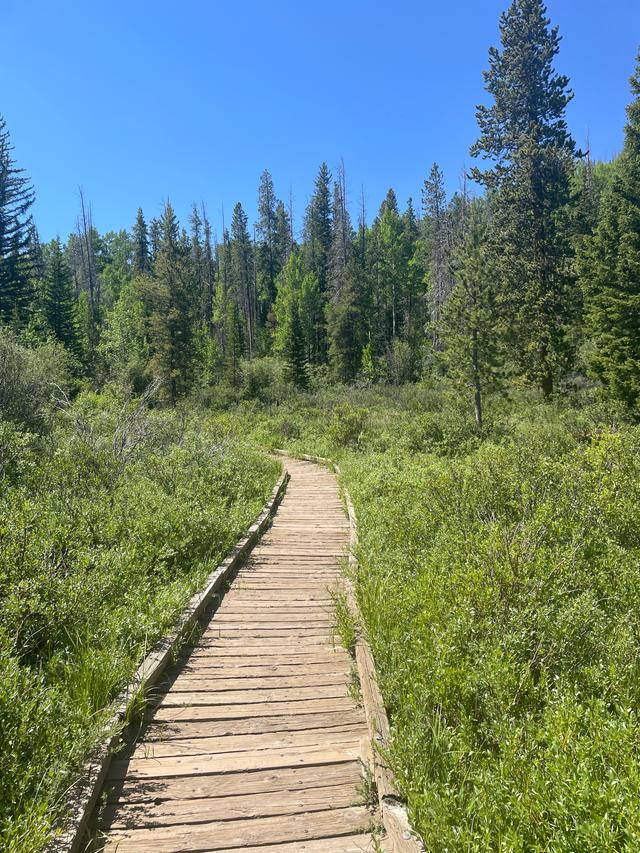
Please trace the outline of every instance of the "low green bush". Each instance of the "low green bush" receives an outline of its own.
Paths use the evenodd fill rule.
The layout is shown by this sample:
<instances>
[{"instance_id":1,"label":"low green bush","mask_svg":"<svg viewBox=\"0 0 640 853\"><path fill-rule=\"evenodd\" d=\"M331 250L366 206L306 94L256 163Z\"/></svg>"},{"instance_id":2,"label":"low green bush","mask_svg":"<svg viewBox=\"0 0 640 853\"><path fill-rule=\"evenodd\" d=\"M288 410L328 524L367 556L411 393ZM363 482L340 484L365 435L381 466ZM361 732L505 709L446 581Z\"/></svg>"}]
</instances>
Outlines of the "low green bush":
<instances>
[{"instance_id":1,"label":"low green bush","mask_svg":"<svg viewBox=\"0 0 640 853\"><path fill-rule=\"evenodd\" d=\"M74 372L78 366L65 348L60 344L53 342L40 343L35 349L26 348L19 343L11 332L6 329L0 329L0 413L3 419L33 432L43 432L49 427L57 398L64 397L76 383Z\"/></svg>"},{"instance_id":2,"label":"low green bush","mask_svg":"<svg viewBox=\"0 0 640 853\"><path fill-rule=\"evenodd\" d=\"M394 766L414 821L430 851L636 850L640 840L640 740L638 662L640 651L640 430L603 431L585 444L558 426L517 430L517 438L485 445L455 460L426 456L365 456L342 461L360 520L359 598L380 671L382 687L392 720Z\"/></svg>"},{"instance_id":3,"label":"low green bush","mask_svg":"<svg viewBox=\"0 0 640 853\"><path fill-rule=\"evenodd\" d=\"M0 848L15 853L43 850L64 800L65 789L88 750L101 738L112 700L131 676L142 657L171 625L184 604L259 512L277 479L277 463L231 439L223 429L179 412L145 412L134 403L124 404L86 393L64 414L59 414L48 442L35 443L32 436L0 422L0 745Z\"/></svg>"},{"instance_id":4,"label":"low green bush","mask_svg":"<svg viewBox=\"0 0 640 853\"><path fill-rule=\"evenodd\" d=\"M445 387L434 384L407 388L335 389L256 413L251 425L236 418L235 430L251 433L255 441L338 460L356 507L359 523L359 568L356 587L366 630L373 648L393 732L391 760L414 825L431 851L536 851L609 853L640 850L640 680L640 428L625 422L624 415L582 395L546 404L525 391L487 401L486 427L479 434L468 411Z\"/></svg>"},{"instance_id":5,"label":"low green bush","mask_svg":"<svg viewBox=\"0 0 640 853\"><path fill-rule=\"evenodd\" d=\"M278 359L271 357L263 357L252 360L243 361L241 365L242 383L242 392L246 399L253 400L258 400L264 403L277 403L291 395L293 388L286 382L284 365Z\"/></svg>"}]
</instances>

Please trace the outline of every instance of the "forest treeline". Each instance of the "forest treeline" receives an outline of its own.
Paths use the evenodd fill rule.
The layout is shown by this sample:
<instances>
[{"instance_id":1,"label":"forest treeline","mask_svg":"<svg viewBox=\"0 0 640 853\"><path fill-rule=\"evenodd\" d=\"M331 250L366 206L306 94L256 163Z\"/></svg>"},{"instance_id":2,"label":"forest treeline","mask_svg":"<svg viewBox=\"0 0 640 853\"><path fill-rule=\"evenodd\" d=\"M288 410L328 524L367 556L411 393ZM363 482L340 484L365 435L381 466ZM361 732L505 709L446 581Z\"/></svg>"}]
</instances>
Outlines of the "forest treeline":
<instances>
[{"instance_id":1,"label":"forest treeline","mask_svg":"<svg viewBox=\"0 0 640 853\"><path fill-rule=\"evenodd\" d=\"M93 227L90 207L81 193L77 232L42 245L30 212L35 195L27 177L15 164L7 126L0 120L0 321L30 346L51 337L65 346L77 373L97 385L117 380L140 393L153 379L162 379L164 396L170 403L196 388L239 385L253 361L268 383L277 357L289 384L303 389L318 375L341 383L410 382L432 372L447 374L470 390L481 425L483 395L510 380L534 384L546 395L589 377L601 383L605 392L635 410L640 390L640 69L632 76L624 149L612 163L595 163L575 145L564 116L573 95L568 78L554 68L561 41L540 0L515 0L500 20L501 48L491 48L485 77L488 104L477 108L479 134L470 151L480 164L469 175L484 191L474 196L464 187L448 199L441 169L435 163L423 183L421 200L401 205L391 188L369 224L363 196L355 223L349 212L346 170L341 162L333 175L325 162L319 167L299 238L295 235L290 207L278 198L268 170L259 177L257 221L252 225L240 202L218 236L203 205L195 204L184 228L168 200L158 218L147 219L140 208L131 229L101 234Z\"/></svg>"}]
</instances>

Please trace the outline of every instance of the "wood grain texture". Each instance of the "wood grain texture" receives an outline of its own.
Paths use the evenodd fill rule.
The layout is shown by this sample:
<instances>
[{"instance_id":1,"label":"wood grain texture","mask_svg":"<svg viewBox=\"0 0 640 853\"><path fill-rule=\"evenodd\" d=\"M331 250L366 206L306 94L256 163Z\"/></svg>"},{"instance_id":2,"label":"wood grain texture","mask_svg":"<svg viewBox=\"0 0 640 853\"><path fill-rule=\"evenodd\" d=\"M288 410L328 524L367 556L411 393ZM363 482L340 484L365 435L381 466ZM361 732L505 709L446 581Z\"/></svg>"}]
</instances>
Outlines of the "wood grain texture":
<instances>
[{"instance_id":1,"label":"wood grain texture","mask_svg":"<svg viewBox=\"0 0 640 853\"><path fill-rule=\"evenodd\" d=\"M105 807L97 819L97 848L114 853L255 850L271 853L303 850L342 853L376 850L370 831L381 819L361 802L362 766L372 757L365 715L349 693L348 684L354 662L336 640L331 594L340 584L341 565L349 549L350 526L343 509L334 474L308 462L285 461L291 480L273 523L236 576L195 645L184 649L181 659L156 685L155 704L136 743L112 761L105 791Z\"/></svg>"}]
</instances>

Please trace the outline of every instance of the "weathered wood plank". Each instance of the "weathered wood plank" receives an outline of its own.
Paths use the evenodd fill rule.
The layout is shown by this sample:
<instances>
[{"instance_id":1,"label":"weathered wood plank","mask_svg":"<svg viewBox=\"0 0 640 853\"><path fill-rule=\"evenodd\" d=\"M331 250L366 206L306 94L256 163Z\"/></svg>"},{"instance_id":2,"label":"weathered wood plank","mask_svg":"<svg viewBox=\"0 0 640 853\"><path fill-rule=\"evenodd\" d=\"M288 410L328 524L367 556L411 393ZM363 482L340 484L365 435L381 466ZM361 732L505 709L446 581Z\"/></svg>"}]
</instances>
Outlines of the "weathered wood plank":
<instances>
[{"instance_id":1,"label":"weathered wood plank","mask_svg":"<svg viewBox=\"0 0 640 853\"><path fill-rule=\"evenodd\" d=\"M217 755L234 752L255 751L262 749L277 750L284 750L307 746L329 746L337 744L359 744L362 736L361 724L355 725L336 727L329 729L309 729L296 732L271 732L259 734L194 737L179 739L175 738L152 741L146 739L136 745L132 758L151 758L190 754L213 754Z\"/></svg>"},{"instance_id":2,"label":"weathered wood plank","mask_svg":"<svg viewBox=\"0 0 640 853\"><path fill-rule=\"evenodd\" d=\"M242 847L242 853L379 853L393 853L385 840L380 843L374 841L369 833L330 838L330 849L327 845L327 840L305 840L282 844L269 845L268 847L262 846ZM215 853L232 853L228 848ZM238 847L232 849L237 852ZM206 853L212 853L212 851L206 851Z\"/></svg>"},{"instance_id":3,"label":"weathered wood plank","mask_svg":"<svg viewBox=\"0 0 640 853\"><path fill-rule=\"evenodd\" d=\"M180 671L186 675L201 673L205 676L234 678L272 676L310 676L328 673L346 677L350 671L349 659L335 655L324 660L313 655L287 658L267 658L263 656L247 657L235 657L231 660L226 656L218 658L202 656L195 661L190 661Z\"/></svg>"},{"instance_id":4,"label":"weathered wood plank","mask_svg":"<svg viewBox=\"0 0 640 853\"><path fill-rule=\"evenodd\" d=\"M355 806L310 813L250 819L214 822L192 825L188 827L177 826L148 829L123 829L107 833L106 851L122 853L187 853L194 853L260 844L267 840L272 844L335 837L365 832L371 821L370 814L365 807Z\"/></svg>"},{"instance_id":5,"label":"weathered wood plank","mask_svg":"<svg viewBox=\"0 0 640 853\"><path fill-rule=\"evenodd\" d=\"M284 791L226 797L205 797L193 799L162 801L158 803L136 802L125 803L119 807L115 804L108 805L101 817L100 825L102 829L150 828L177 824L184 825L222 820L248 819L279 815L301 814L355 805L353 784L345 783L319 788L308 788L294 792Z\"/></svg>"},{"instance_id":6,"label":"weathered wood plank","mask_svg":"<svg viewBox=\"0 0 640 853\"><path fill-rule=\"evenodd\" d=\"M152 717L157 721L192 720L228 720L249 718L322 713L327 712L339 714L353 707L353 701L349 698L331 698L327 699L306 699L296 702L279 702L273 701L267 704L209 705L192 705L184 707L160 706Z\"/></svg>"},{"instance_id":7,"label":"weathered wood plank","mask_svg":"<svg viewBox=\"0 0 640 853\"><path fill-rule=\"evenodd\" d=\"M284 677L313 679L313 675L330 677L336 681L346 682L353 672L353 665L348 656L321 657L305 654L288 657L255 655L255 649L250 649L251 654L234 656L233 664L229 663L228 656L205 655L204 652L190 662L189 669L182 672L179 677L183 679L201 678L206 679L245 679L249 690L257 678L280 678ZM165 682L162 688L167 689L169 682ZM221 651L212 648L212 652Z\"/></svg>"},{"instance_id":8,"label":"weathered wood plank","mask_svg":"<svg viewBox=\"0 0 640 853\"><path fill-rule=\"evenodd\" d=\"M191 655L194 662L200 659L210 659L221 657L228 661L231 653L238 662L244 657L249 657L262 660L267 664L278 660L283 662L304 661L311 663L312 661L330 663L335 661L348 659L345 651L337 648L333 652L330 646L320 644L294 645L290 644L282 645L273 643L267 644L254 644L220 639L216 641L212 640L205 646L200 647Z\"/></svg>"},{"instance_id":9,"label":"weathered wood plank","mask_svg":"<svg viewBox=\"0 0 640 853\"><path fill-rule=\"evenodd\" d=\"M172 690L189 692L206 691L269 690L273 689L321 687L338 685L345 686L347 675L341 672L319 673L310 676L306 671L302 674L284 676L259 674L252 676L246 674L234 677L220 676L213 672L202 669L196 674L189 672L183 673L170 685Z\"/></svg>"},{"instance_id":10,"label":"weathered wood plank","mask_svg":"<svg viewBox=\"0 0 640 853\"><path fill-rule=\"evenodd\" d=\"M359 745L338 744L331 747L313 745L282 750L248 750L236 753L171 755L167 757L133 758L129 761L121 759L112 761L109 776L110 780L125 779L144 779L162 777L188 776L222 774L260 769L282 768L311 765L315 766L349 760L358 760L361 753Z\"/></svg>"},{"instance_id":11,"label":"weathered wood plank","mask_svg":"<svg viewBox=\"0 0 640 853\"><path fill-rule=\"evenodd\" d=\"M241 705L255 704L266 705L279 702L300 702L305 700L330 699L347 696L347 688L345 682L323 686L315 685L311 686L288 688L275 688L233 689L221 691L212 686L207 689L204 684L196 691L183 691L172 689L163 697L161 707L165 708L204 705L218 705L226 707Z\"/></svg>"},{"instance_id":12,"label":"weathered wood plank","mask_svg":"<svg viewBox=\"0 0 640 853\"><path fill-rule=\"evenodd\" d=\"M339 718L332 712L322 712L298 715L285 715L266 717L252 717L237 719L212 721L190 720L178 720L160 721L153 719L147 728L145 737L147 741L164 740L171 738L191 738L216 735L225 736L258 733L291 732L323 728L339 728L338 723L346 725L363 726L365 717L360 708L340 712Z\"/></svg>"},{"instance_id":13,"label":"weathered wood plank","mask_svg":"<svg viewBox=\"0 0 640 853\"><path fill-rule=\"evenodd\" d=\"M255 636L245 632L244 636L236 632L227 632L221 635L218 630L210 629L203 636L198 649L204 650L223 647L229 650L252 649L255 655L259 649L266 654L286 654L288 649L293 651L297 649L301 653L308 653L318 647L320 653L329 654L329 632L323 630L317 634L313 633L308 635L301 632L297 634L293 632L285 633L280 632L281 636L265 633L261 636Z\"/></svg>"},{"instance_id":14,"label":"weathered wood plank","mask_svg":"<svg viewBox=\"0 0 640 853\"><path fill-rule=\"evenodd\" d=\"M125 802L158 802L179 799L244 795L283 791L297 791L342 784L352 784L355 789L362 777L361 765L353 760L320 766L313 765L288 768L250 771L216 775L149 779L141 780L120 780L108 786L105 790L107 803Z\"/></svg>"},{"instance_id":15,"label":"weathered wood plank","mask_svg":"<svg viewBox=\"0 0 640 853\"><path fill-rule=\"evenodd\" d=\"M328 619L326 615L316 616L312 615L298 614L288 618L280 614L261 614L258 620L253 621L244 614L237 614L225 612L216 621L218 627L222 626L226 630L231 630L237 628L245 630L278 630L285 629L304 630L307 626L316 629L332 629L332 620Z\"/></svg>"}]
</instances>

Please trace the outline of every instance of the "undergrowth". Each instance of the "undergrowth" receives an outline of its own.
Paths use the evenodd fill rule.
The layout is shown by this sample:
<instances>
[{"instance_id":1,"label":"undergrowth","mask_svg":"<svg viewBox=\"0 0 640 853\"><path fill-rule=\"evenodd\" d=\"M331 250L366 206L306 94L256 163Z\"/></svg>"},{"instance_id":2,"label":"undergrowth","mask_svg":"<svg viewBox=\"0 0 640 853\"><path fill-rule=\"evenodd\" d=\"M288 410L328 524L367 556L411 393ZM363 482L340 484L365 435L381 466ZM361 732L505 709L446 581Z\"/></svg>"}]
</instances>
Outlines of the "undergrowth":
<instances>
[{"instance_id":1,"label":"undergrowth","mask_svg":"<svg viewBox=\"0 0 640 853\"><path fill-rule=\"evenodd\" d=\"M83 759L102 737L114 698L132 675L143 656L173 623L184 604L259 512L275 482L278 464L238 443L219 427L176 412L153 412L86 392L54 418L50 430L38 434L0 420L0 741L0 848L8 853L30 853L44 849L65 800L66 791Z\"/></svg>"},{"instance_id":2,"label":"undergrowth","mask_svg":"<svg viewBox=\"0 0 640 853\"><path fill-rule=\"evenodd\" d=\"M485 430L479 433L457 396L433 386L382 390L335 389L275 407L252 410L251 435L258 444L331 457L339 463L357 511L359 530L357 594L392 726L391 758L400 790L408 800L412 821L430 851L593 851L640 850L640 739L638 662L640 658L640 430L600 403L579 397L549 404L523 393L489 401ZM220 416L230 430L248 430L243 410Z\"/></svg>"}]
</instances>

